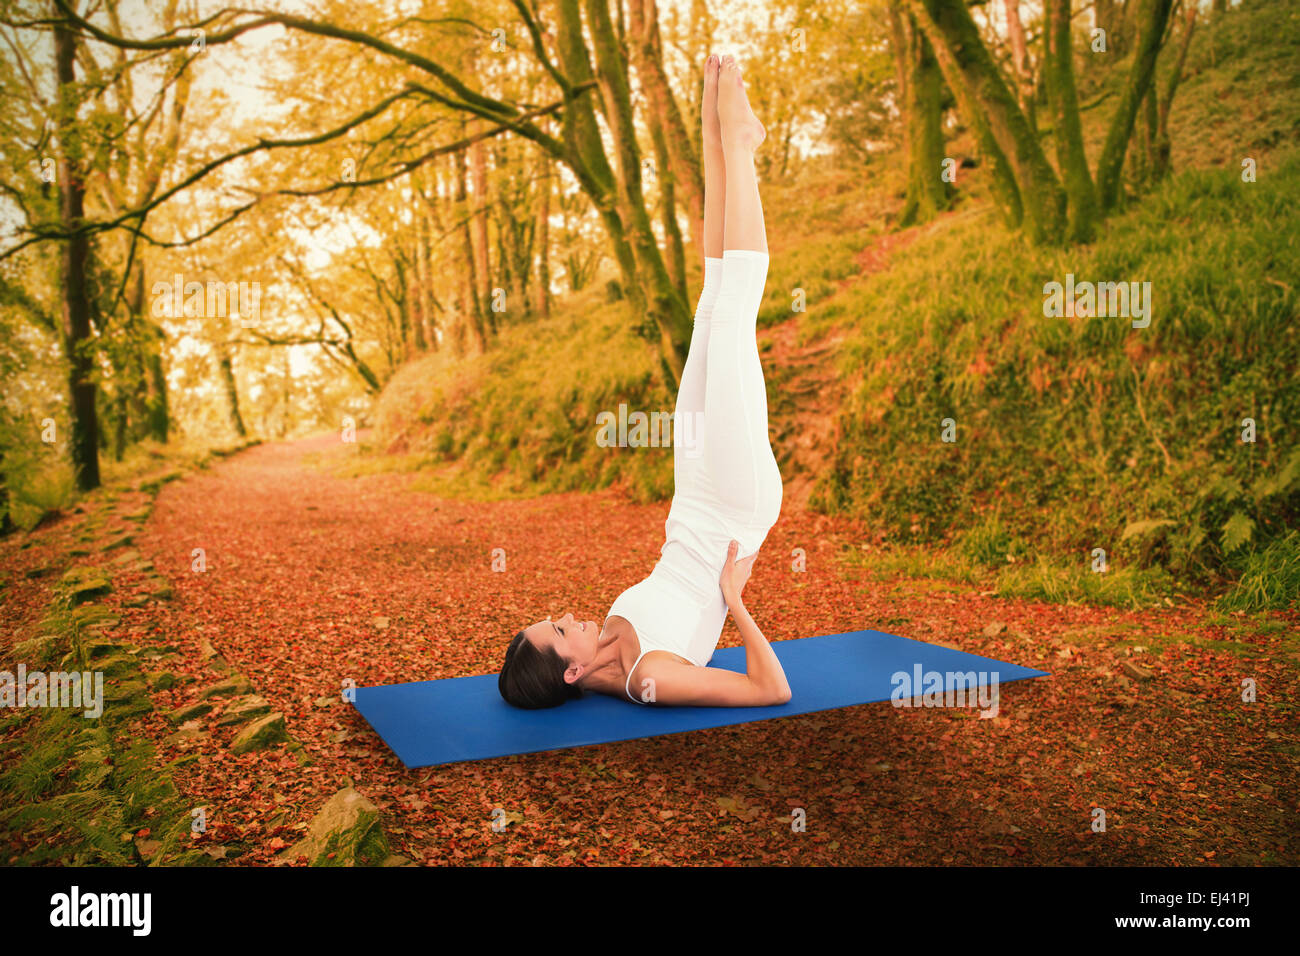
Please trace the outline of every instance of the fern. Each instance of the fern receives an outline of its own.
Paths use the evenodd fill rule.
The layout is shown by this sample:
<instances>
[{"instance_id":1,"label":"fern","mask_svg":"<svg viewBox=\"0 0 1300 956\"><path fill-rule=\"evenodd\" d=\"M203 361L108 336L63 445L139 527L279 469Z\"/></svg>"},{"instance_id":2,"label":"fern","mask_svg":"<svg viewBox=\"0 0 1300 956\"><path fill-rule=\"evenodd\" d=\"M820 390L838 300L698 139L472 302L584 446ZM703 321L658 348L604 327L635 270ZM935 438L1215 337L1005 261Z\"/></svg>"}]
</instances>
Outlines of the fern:
<instances>
[{"instance_id":1,"label":"fern","mask_svg":"<svg viewBox=\"0 0 1300 956\"><path fill-rule=\"evenodd\" d=\"M1126 541L1132 537L1145 535L1160 528L1176 524L1172 519L1150 519L1128 523L1121 536L1121 541Z\"/></svg>"},{"instance_id":2,"label":"fern","mask_svg":"<svg viewBox=\"0 0 1300 956\"><path fill-rule=\"evenodd\" d=\"M1290 491L1293 485L1300 484L1300 448L1296 448L1292 453L1288 460L1274 475L1261 477L1252 488L1252 496L1257 503L1261 503L1270 497Z\"/></svg>"},{"instance_id":3,"label":"fern","mask_svg":"<svg viewBox=\"0 0 1300 956\"><path fill-rule=\"evenodd\" d=\"M1232 553L1251 539L1255 525L1254 521L1242 511L1238 510L1234 512L1221 529L1221 547L1225 555Z\"/></svg>"}]
</instances>

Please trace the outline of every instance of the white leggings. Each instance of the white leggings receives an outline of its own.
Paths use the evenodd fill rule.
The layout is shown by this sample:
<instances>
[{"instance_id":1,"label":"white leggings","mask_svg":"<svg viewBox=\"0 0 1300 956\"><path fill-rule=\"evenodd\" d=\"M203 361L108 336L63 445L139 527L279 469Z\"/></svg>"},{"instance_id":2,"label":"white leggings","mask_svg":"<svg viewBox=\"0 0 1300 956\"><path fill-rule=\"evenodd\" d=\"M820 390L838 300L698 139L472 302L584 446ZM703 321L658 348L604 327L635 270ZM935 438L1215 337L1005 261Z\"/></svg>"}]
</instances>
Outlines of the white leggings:
<instances>
[{"instance_id":1,"label":"white leggings","mask_svg":"<svg viewBox=\"0 0 1300 956\"><path fill-rule=\"evenodd\" d=\"M706 257L703 287L697 307L688 355L680 384L674 419L680 429L674 440L675 499L686 499L697 508L706 507L740 543L738 558L755 552L778 517L782 501L782 479L769 441L766 390L756 338L756 319L763 295L770 257L765 252L728 249L721 258Z\"/></svg>"},{"instance_id":2,"label":"white leggings","mask_svg":"<svg viewBox=\"0 0 1300 956\"><path fill-rule=\"evenodd\" d=\"M730 539L739 541L738 559L757 553L778 517L782 501L782 480L768 437L766 390L756 340L756 320L768 268L768 254L745 250L725 250L722 258L706 258L704 284L696 312L690 347L679 390L674 421L675 492L667 520L661 557L648 577L619 595L606 618L621 615L635 627L642 654L665 649L705 667L712 657L729 611L719 585Z\"/></svg>"}]
</instances>

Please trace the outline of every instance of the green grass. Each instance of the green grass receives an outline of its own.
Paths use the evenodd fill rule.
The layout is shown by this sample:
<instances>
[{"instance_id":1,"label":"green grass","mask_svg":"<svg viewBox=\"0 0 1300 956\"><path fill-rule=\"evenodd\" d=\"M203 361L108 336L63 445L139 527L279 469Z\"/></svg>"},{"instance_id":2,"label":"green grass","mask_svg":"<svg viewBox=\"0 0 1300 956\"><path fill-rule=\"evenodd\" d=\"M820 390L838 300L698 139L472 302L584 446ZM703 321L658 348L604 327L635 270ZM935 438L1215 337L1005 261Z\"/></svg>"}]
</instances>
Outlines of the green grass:
<instances>
[{"instance_id":1,"label":"green grass","mask_svg":"<svg viewBox=\"0 0 1300 956\"><path fill-rule=\"evenodd\" d=\"M840 295L859 327L841 357L841 375L857 384L842 412L845 438L816 499L822 507L867 516L900 541L934 541L956 529L978 529L997 510L1008 535L1060 553L1105 548L1107 553L1203 583L1224 572L1241 535L1265 541L1300 517L1300 468L1297 463L1300 352L1293 290L1261 279L1300 274L1300 248L1287 228L1291 179L1300 174L1300 154L1291 153L1268 183L1244 184L1232 173L1200 170L1178 175L1147 201L1109 222L1105 238L1092 249L1037 250L1017 235L997 234L970 220L921 239L885 273ZM1134 330L1125 319L1044 318L1042 285L1069 272L1080 278L1151 281L1155 306L1151 328ZM1123 535L1131 524L1157 520L1172 522L1163 535ZM1243 417L1255 418L1258 440L1250 445L1237 440ZM958 441L941 442L940 422L956 421Z\"/></svg>"},{"instance_id":2,"label":"green grass","mask_svg":"<svg viewBox=\"0 0 1300 956\"><path fill-rule=\"evenodd\" d=\"M1300 531L1293 530L1288 534L1271 542L1264 548L1251 550L1242 562L1239 576L1228 592L1219 598L1217 605L1224 610L1300 609Z\"/></svg>"},{"instance_id":3,"label":"green grass","mask_svg":"<svg viewBox=\"0 0 1300 956\"><path fill-rule=\"evenodd\" d=\"M98 718L85 718L82 709L51 707L18 709L2 723L5 773L0 774L0 830L25 830L30 851L17 862L22 865L137 865L141 862L130 835L147 826L160 845L160 859L188 849L189 813L172 783L171 766L159 765L153 745L129 733L129 720L151 707L147 691L136 678L138 669L129 655L89 656L85 629L97 619L85 609L65 610L56 602L42 626L56 645L53 656L39 662L65 670L104 672L104 713ZM54 666L53 657L63 658Z\"/></svg>"}]
</instances>

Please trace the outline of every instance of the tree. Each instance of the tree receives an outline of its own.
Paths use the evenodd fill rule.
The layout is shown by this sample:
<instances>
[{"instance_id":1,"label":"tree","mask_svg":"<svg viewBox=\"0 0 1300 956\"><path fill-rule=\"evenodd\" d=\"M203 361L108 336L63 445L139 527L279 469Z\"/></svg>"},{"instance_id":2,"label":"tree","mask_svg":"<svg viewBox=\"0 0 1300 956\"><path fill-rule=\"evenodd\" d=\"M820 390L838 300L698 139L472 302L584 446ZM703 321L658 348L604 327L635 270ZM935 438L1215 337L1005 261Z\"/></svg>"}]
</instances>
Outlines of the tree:
<instances>
[{"instance_id":1,"label":"tree","mask_svg":"<svg viewBox=\"0 0 1300 956\"><path fill-rule=\"evenodd\" d=\"M1174 0L1144 0L1140 9L1137 45L1128 83L1124 87L1098 162L1097 187L1102 212L1109 212L1118 205L1120 197L1120 176L1125 153L1133 131L1139 105L1145 97L1154 77L1157 58L1165 26Z\"/></svg>"},{"instance_id":2,"label":"tree","mask_svg":"<svg viewBox=\"0 0 1300 956\"><path fill-rule=\"evenodd\" d=\"M675 285L655 240L642 191L640 152L636 137L628 79L628 57L602 0L556 0L557 30L553 35L526 0L510 0L531 42L533 57L560 92L562 100L552 107L531 111L472 88L454 72L432 58L375 34L314 18L269 12L223 11L205 23L205 43L209 47L231 42L248 31L274 25L372 50L433 80L441 90L409 77L402 89L345 125L318 136L263 142L209 162L199 176L251 150L321 143L385 112L396 100L408 98L477 116L490 122L492 136L508 130L537 144L569 167L599 212L623 277L623 285L633 310L646 313L658 331L661 361L669 380L679 377L689 339L690 318L682 289ZM54 0L63 18L85 34L105 43L146 52L187 46L195 26L147 40L134 40L101 28L76 15L64 0ZM610 129L617 175L601 138L589 89L598 89L603 115ZM558 140L543 132L537 123L538 114L555 111L563 116L563 138ZM404 175L453 145L449 144L399 162L389 176ZM271 194L307 194L305 190L281 189L264 194L222 218L219 228ZM326 189L359 188L374 183L374 179L332 184ZM173 189L156 200L161 203L178 191ZM91 228L112 228L112 224L100 223ZM63 235L58 229L44 235Z\"/></svg>"},{"instance_id":3,"label":"tree","mask_svg":"<svg viewBox=\"0 0 1300 956\"><path fill-rule=\"evenodd\" d=\"M1144 0L1136 55L1098 162L1095 187L1084 155L1078 102L1073 79L1070 0L1046 0L1045 50L1042 75L1052 113L1061 178L1053 168L1041 147L1035 127L1005 81L962 0L908 0L916 22L931 43L945 79L980 141L981 149L992 159L994 192L1010 224L1023 222L1035 242L1088 241L1094 236L1097 218L1115 208L1119 197L1119 173L1132 132L1138 105L1147 94L1172 0Z\"/></svg>"},{"instance_id":4,"label":"tree","mask_svg":"<svg viewBox=\"0 0 1300 956\"><path fill-rule=\"evenodd\" d=\"M1073 48L1071 38L1071 0L1047 0L1046 40L1047 56L1044 66L1047 76L1047 91L1054 124L1058 166L1062 170L1067 197L1068 217L1067 238L1073 242L1091 242L1095 235L1098 213L1096 193L1084 151L1082 128L1073 71Z\"/></svg>"},{"instance_id":5,"label":"tree","mask_svg":"<svg viewBox=\"0 0 1300 956\"><path fill-rule=\"evenodd\" d=\"M918 28L912 14L901 9L901 0L890 0L889 13L895 54L907 173L907 196L898 223L903 226L928 220L950 205L953 187L943 178L944 142L942 126L942 76L929 41Z\"/></svg>"},{"instance_id":6,"label":"tree","mask_svg":"<svg viewBox=\"0 0 1300 956\"><path fill-rule=\"evenodd\" d=\"M87 287L89 238L80 228L85 212L85 157L84 145L76 114L80 98L75 72L77 53L76 34L57 22L53 32L57 86L56 125L58 149L59 222L70 236L62 247L61 278L64 345L69 371L71 438L69 447L78 487L84 492L100 485L94 346L91 336L90 303Z\"/></svg>"}]
</instances>

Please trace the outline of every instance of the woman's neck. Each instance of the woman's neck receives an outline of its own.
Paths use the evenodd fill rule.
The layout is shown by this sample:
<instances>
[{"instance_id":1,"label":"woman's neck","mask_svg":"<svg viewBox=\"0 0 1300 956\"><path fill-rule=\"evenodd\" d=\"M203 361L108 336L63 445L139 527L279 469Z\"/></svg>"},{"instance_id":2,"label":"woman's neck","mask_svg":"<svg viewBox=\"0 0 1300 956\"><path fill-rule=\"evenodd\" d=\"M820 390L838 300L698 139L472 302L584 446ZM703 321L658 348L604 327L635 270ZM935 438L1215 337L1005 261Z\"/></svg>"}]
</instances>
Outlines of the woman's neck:
<instances>
[{"instance_id":1,"label":"woman's neck","mask_svg":"<svg viewBox=\"0 0 1300 956\"><path fill-rule=\"evenodd\" d=\"M629 622L620 617L612 617L602 632L602 640L609 638L609 642L600 648L591 666L580 682L584 690L620 696L624 696L629 669L632 665L636 655L634 632Z\"/></svg>"}]
</instances>

